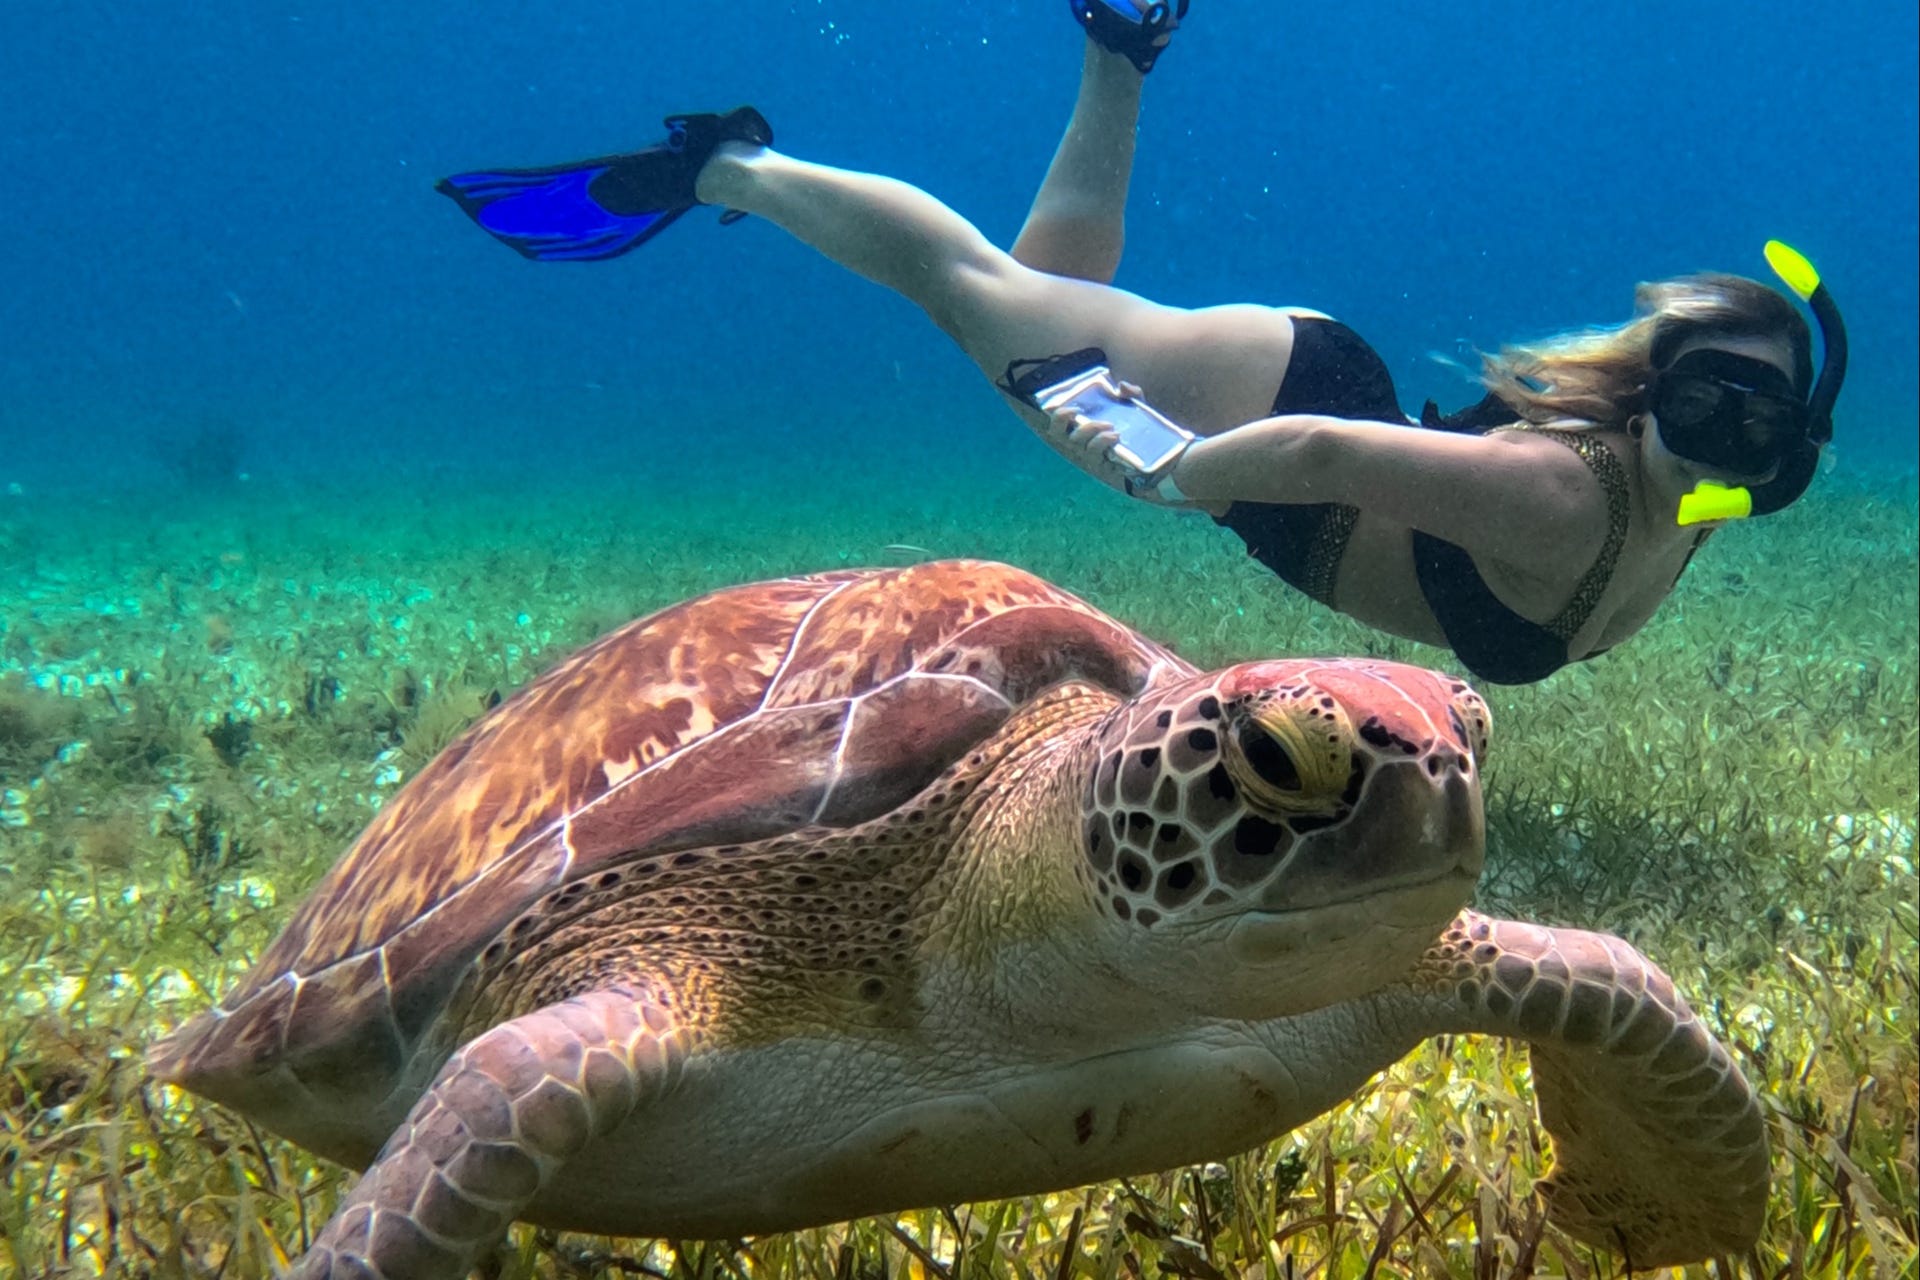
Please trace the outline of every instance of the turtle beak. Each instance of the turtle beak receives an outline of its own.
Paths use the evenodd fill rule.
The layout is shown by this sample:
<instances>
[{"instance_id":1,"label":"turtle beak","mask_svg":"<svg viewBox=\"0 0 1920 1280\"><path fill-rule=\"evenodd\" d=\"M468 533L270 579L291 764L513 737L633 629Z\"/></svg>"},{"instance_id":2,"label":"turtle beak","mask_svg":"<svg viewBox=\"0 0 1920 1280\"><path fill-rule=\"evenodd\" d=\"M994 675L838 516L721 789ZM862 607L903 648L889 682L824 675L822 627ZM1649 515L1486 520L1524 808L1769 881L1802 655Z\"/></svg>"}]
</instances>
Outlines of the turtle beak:
<instances>
[{"instance_id":1,"label":"turtle beak","mask_svg":"<svg viewBox=\"0 0 1920 1280\"><path fill-rule=\"evenodd\" d=\"M1311 910L1352 901L1371 899L1437 882L1463 885L1468 891L1484 865L1485 827L1480 790L1458 760L1435 776L1418 760L1375 766L1367 780L1363 799L1344 822L1303 836L1262 896L1261 909L1280 913Z\"/></svg>"}]
</instances>

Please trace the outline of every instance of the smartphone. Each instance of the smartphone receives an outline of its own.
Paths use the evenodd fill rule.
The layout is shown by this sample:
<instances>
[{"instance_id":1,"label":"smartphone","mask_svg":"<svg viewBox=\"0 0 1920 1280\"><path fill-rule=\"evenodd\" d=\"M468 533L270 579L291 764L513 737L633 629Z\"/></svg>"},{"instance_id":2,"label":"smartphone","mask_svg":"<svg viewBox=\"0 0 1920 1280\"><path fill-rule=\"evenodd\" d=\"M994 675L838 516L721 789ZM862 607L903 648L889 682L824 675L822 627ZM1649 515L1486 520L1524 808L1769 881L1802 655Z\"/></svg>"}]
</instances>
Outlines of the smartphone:
<instances>
[{"instance_id":1,"label":"smartphone","mask_svg":"<svg viewBox=\"0 0 1920 1280\"><path fill-rule=\"evenodd\" d=\"M1035 393L1037 405L1049 413L1069 408L1089 418L1112 424L1119 438L1112 451L1117 460L1151 480L1170 465L1197 435L1166 418L1143 400L1127 396L1116 384L1107 365L1095 365Z\"/></svg>"}]
</instances>

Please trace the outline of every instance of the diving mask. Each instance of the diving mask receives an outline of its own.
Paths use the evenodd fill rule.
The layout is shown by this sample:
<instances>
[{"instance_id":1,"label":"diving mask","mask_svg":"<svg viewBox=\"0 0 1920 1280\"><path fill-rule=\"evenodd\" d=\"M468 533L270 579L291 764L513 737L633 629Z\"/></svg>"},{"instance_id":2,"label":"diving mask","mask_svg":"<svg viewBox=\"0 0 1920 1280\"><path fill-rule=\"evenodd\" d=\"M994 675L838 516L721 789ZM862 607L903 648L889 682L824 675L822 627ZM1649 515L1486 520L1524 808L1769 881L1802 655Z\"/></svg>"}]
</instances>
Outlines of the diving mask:
<instances>
[{"instance_id":1,"label":"diving mask","mask_svg":"<svg viewBox=\"0 0 1920 1280\"><path fill-rule=\"evenodd\" d=\"M1699 348L1685 354L1656 376L1651 405L1662 441L1670 452L1692 463L1737 475L1766 475L1808 437L1808 410L1781 369L1764 361L1712 348Z\"/></svg>"},{"instance_id":2,"label":"diving mask","mask_svg":"<svg viewBox=\"0 0 1920 1280\"><path fill-rule=\"evenodd\" d=\"M1765 245L1765 256L1775 272L1813 311L1822 335L1823 365L1809 396L1802 402L1784 373L1765 362L1710 349L1691 351L1657 375L1652 389L1653 409L1663 444L1679 458L1738 475L1772 474L1766 481L1734 490L1706 481L1693 495L1693 520L1683 499L1681 524L1746 515L1730 494L1748 494L1751 514L1767 515L1797 501L1812 480L1822 449L1832 438L1832 413L1847 367L1847 338L1840 311L1810 262L1794 249L1775 239Z\"/></svg>"}]
</instances>

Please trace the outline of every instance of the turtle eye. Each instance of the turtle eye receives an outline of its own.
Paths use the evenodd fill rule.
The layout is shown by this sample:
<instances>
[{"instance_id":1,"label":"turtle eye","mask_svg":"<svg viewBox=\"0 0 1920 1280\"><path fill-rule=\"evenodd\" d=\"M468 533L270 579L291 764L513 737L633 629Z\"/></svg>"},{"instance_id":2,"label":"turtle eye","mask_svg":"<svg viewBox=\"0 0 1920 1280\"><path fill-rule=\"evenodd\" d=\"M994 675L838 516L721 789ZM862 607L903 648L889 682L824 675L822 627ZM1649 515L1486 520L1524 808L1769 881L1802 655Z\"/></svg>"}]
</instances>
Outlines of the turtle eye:
<instances>
[{"instance_id":1,"label":"turtle eye","mask_svg":"<svg viewBox=\"0 0 1920 1280\"><path fill-rule=\"evenodd\" d=\"M1296 794L1302 789L1302 781L1298 768L1284 745L1254 722L1244 722L1235 730L1236 743L1247 764L1259 778L1283 794Z\"/></svg>"},{"instance_id":2,"label":"turtle eye","mask_svg":"<svg viewBox=\"0 0 1920 1280\"><path fill-rule=\"evenodd\" d=\"M1466 740L1476 765L1484 768L1490 743L1491 715L1489 707L1476 691L1462 684L1455 687L1451 708L1457 732Z\"/></svg>"},{"instance_id":3,"label":"turtle eye","mask_svg":"<svg viewBox=\"0 0 1920 1280\"><path fill-rule=\"evenodd\" d=\"M1329 699L1277 697L1246 707L1228 733L1223 753L1226 769L1253 806L1270 812L1286 814L1324 811L1339 801L1349 781L1352 761L1348 722L1343 712Z\"/></svg>"}]
</instances>

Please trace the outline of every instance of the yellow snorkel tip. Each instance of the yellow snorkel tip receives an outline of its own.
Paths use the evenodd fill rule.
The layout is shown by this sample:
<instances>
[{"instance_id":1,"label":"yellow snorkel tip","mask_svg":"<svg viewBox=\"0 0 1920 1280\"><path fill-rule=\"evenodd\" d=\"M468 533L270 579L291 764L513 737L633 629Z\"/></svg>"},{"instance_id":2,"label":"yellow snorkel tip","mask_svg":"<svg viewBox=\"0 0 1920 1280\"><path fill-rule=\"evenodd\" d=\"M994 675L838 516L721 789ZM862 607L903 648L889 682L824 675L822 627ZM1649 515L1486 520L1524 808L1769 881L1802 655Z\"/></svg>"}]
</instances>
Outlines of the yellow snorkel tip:
<instances>
[{"instance_id":1,"label":"yellow snorkel tip","mask_svg":"<svg viewBox=\"0 0 1920 1280\"><path fill-rule=\"evenodd\" d=\"M1677 522L1681 527L1707 522L1746 518L1751 515L1753 507L1751 492L1746 488L1723 486L1710 481L1701 481L1693 491L1682 496L1678 504Z\"/></svg>"},{"instance_id":2,"label":"yellow snorkel tip","mask_svg":"<svg viewBox=\"0 0 1920 1280\"><path fill-rule=\"evenodd\" d=\"M1821 284L1818 272L1804 255L1779 240L1768 240L1763 251L1766 259L1777 276L1803 300L1809 300Z\"/></svg>"}]
</instances>

